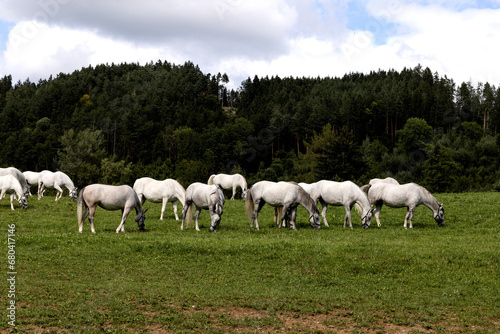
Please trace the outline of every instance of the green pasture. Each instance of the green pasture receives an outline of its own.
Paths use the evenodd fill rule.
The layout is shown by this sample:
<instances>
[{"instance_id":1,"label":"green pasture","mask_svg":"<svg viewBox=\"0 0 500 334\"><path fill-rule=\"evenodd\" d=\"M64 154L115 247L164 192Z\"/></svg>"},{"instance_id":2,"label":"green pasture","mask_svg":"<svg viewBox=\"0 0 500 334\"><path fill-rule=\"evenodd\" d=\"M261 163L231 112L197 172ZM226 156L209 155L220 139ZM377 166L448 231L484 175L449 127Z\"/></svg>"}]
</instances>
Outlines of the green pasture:
<instances>
[{"instance_id":1,"label":"green pasture","mask_svg":"<svg viewBox=\"0 0 500 334\"><path fill-rule=\"evenodd\" d=\"M205 210L200 216L200 232L192 226L180 232L180 222L175 222L171 204L167 205L164 222L159 220L161 205L147 202L146 232L140 233L131 213L125 226L126 233L117 234L115 230L120 223L120 212L98 209L95 218L96 235L91 234L87 220L82 234L78 233L75 202L71 202L66 194L57 204L51 195L39 201L30 196L27 210L11 210L7 197L0 204L2 270L7 276L7 237L9 224L16 225L16 328L7 324L7 282L0 296L3 311L0 332L135 333L400 333L499 333L500 327L500 193L434 194L445 207L445 227L439 227L433 219L431 211L421 205L416 209L413 229L403 230L405 209L382 208L382 227L377 229L375 220L369 230L362 229L359 214L353 210L353 230L342 228L344 208L330 207L328 211L330 227L315 231L308 224L306 210L298 208L298 230L278 229L272 224L273 209L266 205L259 216L260 231L250 230L243 200L226 201L221 223L217 232L209 233L209 214Z\"/></svg>"}]
</instances>

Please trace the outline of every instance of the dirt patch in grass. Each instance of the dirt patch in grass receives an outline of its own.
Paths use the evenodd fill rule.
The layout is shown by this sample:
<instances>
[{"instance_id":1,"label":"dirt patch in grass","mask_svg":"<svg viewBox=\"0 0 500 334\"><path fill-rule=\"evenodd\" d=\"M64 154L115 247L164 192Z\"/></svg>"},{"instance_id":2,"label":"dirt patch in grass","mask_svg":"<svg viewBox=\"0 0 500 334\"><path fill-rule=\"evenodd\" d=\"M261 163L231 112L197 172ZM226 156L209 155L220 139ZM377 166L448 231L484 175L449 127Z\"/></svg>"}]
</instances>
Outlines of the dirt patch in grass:
<instances>
[{"instance_id":1,"label":"dirt patch in grass","mask_svg":"<svg viewBox=\"0 0 500 334\"><path fill-rule=\"evenodd\" d=\"M303 314L279 311L273 314L266 310L258 310L249 308L228 306L221 308L208 307L200 308L196 306L191 308L179 308L179 312L189 321L201 314L205 315L205 330L211 328L215 331L222 331L226 333L332 333L343 334L362 333L373 334L384 333L388 334L395 333L435 333L436 331L418 324L411 326L403 326L385 321L383 315L373 315L370 322L360 322L349 310L336 310L329 314ZM149 331L156 334L176 332L164 329L161 324L147 326ZM201 328L192 332L204 332Z\"/></svg>"}]
</instances>

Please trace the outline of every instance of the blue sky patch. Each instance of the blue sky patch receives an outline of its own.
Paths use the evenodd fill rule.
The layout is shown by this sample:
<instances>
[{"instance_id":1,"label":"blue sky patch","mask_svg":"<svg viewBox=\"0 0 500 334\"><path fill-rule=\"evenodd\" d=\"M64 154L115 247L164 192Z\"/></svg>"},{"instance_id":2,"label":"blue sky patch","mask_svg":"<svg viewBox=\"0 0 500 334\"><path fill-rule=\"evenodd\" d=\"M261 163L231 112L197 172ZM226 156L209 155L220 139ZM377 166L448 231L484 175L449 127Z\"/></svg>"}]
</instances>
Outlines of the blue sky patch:
<instances>
[{"instance_id":1,"label":"blue sky patch","mask_svg":"<svg viewBox=\"0 0 500 334\"><path fill-rule=\"evenodd\" d=\"M382 17L374 17L367 11L363 2L357 1L352 1L348 3L347 14L347 28L350 30L363 30L372 32L375 38L375 44L380 45L385 44L388 38L389 37L396 34L398 27L396 24L387 21Z\"/></svg>"},{"instance_id":2,"label":"blue sky patch","mask_svg":"<svg viewBox=\"0 0 500 334\"><path fill-rule=\"evenodd\" d=\"M6 45L8 37L9 32L14 26L14 24L12 23L1 20L0 21L0 52L2 52L6 50Z\"/></svg>"}]
</instances>

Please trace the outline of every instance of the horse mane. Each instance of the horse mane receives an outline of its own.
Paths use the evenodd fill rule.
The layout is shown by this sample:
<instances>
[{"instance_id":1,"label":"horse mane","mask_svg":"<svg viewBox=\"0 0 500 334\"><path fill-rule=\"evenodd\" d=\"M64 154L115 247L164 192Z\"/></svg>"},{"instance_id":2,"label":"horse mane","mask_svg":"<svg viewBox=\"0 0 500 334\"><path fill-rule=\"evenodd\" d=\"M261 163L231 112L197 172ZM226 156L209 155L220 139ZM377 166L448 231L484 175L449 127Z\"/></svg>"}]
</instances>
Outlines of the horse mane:
<instances>
[{"instance_id":1,"label":"horse mane","mask_svg":"<svg viewBox=\"0 0 500 334\"><path fill-rule=\"evenodd\" d=\"M431 204L434 206L436 206L436 210L438 209L440 204L439 203L435 197L433 196L431 192L422 186L419 185L415 183L414 184L419 187L423 194L429 202Z\"/></svg>"},{"instance_id":2,"label":"horse mane","mask_svg":"<svg viewBox=\"0 0 500 334\"><path fill-rule=\"evenodd\" d=\"M367 184L360 187L360 189L367 195L368 195L369 189L370 189L372 185L371 184Z\"/></svg>"},{"instance_id":3,"label":"horse mane","mask_svg":"<svg viewBox=\"0 0 500 334\"><path fill-rule=\"evenodd\" d=\"M316 204L309 194L300 186L296 183L293 182L292 184L296 185L298 189L297 193L298 192L302 198L304 198L307 203L306 204L312 209L317 206L316 205ZM309 208L305 208L308 209L309 211Z\"/></svg>"},{"instance_id":4,"label":"horse mane","mask_svg":"<svg viewBox=\"0 0 500 334\"><path fill-rule=\"evenodd\" d=\"M225 204L225 197L221 187L218 185L216 185L217 189L218 199L218 204L222 206Z\"/></svg>"}]
</instances>

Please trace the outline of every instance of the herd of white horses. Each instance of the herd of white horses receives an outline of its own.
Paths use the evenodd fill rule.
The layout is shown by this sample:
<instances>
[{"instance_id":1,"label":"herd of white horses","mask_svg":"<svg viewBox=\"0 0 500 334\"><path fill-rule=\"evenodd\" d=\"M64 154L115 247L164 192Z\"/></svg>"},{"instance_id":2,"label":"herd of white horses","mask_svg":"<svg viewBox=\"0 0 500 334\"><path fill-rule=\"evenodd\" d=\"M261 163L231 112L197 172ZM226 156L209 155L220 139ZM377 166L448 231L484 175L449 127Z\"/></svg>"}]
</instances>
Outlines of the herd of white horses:
<instances>
[{"instance_id":1,"label":"herd of white horses","mask_svg":"<svg viewBox=\"0 0 500 334\"><path fill-rule=\"evenodd\" d=\"M444 208L429 191L415 183L400 184L394 178L372 179L369 184L360 187L351 181L337 182L324 180L308 184L304 183L259 181L248 188L245 178L239 174L219 174L210 176L208 183L193 183L186 189L174 179L158 180L145 177L136 180L133 187L127 185L117 186L98 184L89 185L80 190L79 194L70 177L62 172L22 172L13 167L0 168L0 203L6 194L10 195L11 210L14 210L13 199L17 199L22 209L28 209L27 201L32 186L38 186L38 200L42 198L46 188L52 188L57 190L55 201L60 201L64 188L68 189L70 198L77 202L77 215L79 232L83 232L83 223L88 217L92 233L95 233L94 222L94 214L97 206L109 210L122 210L122 218L116 232L124 232L124 224L129 213L135 209L136 213L135 219L141 231L145 230L145 211L142 207L146 200L155 203L162 203L160 219L163 220L166 204L172 202L176 221L179 220L176 204L180 201L183 206L181 229L194 218L195 228L199 231L198 218L203 209L208 210L211 218L210 231L215 231L220 223L225 199L222 189L232 190L232 200L240 188L245 202L245 210L250 220L250 228L259 229L258 214L265 204L275 207L275 220L280 228L289 224L290 228L297 229L295 224L298 205L304 206L309 215L309 222L314 229L320 229L320 215L325 226L329 226L326 217L328 205L345 207L344 229L348 221L352 230L351 207L355 207L361 215L362 228L369 228L373 215L380 227L380 213L383 204L396 208L406 207L407 211L404 222L404 228L413 227L414 208L422 204L429 208L439 226L444 226ZM318 207L318 202L322 204L321 216Z\"/></svg>"}]
</instances>

